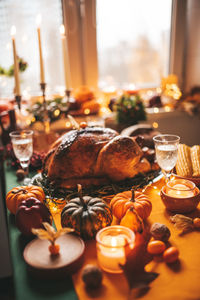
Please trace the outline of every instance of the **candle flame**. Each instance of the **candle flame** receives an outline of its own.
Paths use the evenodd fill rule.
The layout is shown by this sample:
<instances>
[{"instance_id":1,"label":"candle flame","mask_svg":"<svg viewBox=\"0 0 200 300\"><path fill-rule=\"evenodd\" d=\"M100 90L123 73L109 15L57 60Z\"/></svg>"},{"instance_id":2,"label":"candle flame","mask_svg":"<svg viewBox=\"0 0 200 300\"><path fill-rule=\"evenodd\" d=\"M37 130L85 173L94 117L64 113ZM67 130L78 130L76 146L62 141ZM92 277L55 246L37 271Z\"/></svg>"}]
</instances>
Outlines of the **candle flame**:
<instances>
[{"instance_id":1,"label":"candle flame","mask_svg":"<svg viewBox=\"0 0 200 300\"><path fill-rule=\"evenodd\" d=\"M117 242L116 238L112 237L111 240L111 246L115 247L116 245L117 247Z\"/></svg>"},{"instance_id":2,"label":"candle flame","mask_svg":"<svg viewBox=\"0 0 200 300\"><path fill-rule=\"evenodd\" d=\"M17 27L13 26L11 28L11 36L14 37L16 33L16 28Z\"/></svg>"},{"instance_id":3,"label":"candle flame","mask_svg":"<svg viewBox=\"0 0 200 300\"><path fill-rule=\"evenodd\" d=\"M60 33L61 35L65 35L65 26L62 24L60 27Z\"/></svg>"},{"instance_id":4,"label":"candle flame","mask_svg":"<svg viewBox=\"0 0 200 300\"><path fill-rule=\"evenodd\" d=\"M42 18L41 15L42 14L38 14L36 17L36 23L37 27L39 27L41 23Z\"/></svg>"}]
</instances>

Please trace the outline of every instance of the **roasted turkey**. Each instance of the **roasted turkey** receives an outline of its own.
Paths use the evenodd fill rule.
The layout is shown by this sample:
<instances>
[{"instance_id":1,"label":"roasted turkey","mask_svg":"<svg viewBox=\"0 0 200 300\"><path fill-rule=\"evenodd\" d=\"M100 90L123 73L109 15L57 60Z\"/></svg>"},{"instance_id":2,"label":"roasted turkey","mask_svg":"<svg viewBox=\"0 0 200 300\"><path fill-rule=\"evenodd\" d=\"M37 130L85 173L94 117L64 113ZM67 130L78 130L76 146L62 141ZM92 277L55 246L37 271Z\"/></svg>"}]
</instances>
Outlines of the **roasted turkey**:
<instances>
[{"instance_id":1,"label":"roasted turkey","mask_svg":"<svg viewBox=\"0 0 200 300\"><path fill-rule=\"evenodd\" d=\"M92 127L88 127L78 130L72 130L68 132L61 137L53 144L44 161L43 171L55 185L68 188L75 187L78 183L84 186L96 185L100 185L105 183L121 181L127 178L131 178L141 172L148 172L151 168L150 163L142 157L143 153L134 138L119 135L116 131L108 128Z\"/></svg>"}]
</instances>

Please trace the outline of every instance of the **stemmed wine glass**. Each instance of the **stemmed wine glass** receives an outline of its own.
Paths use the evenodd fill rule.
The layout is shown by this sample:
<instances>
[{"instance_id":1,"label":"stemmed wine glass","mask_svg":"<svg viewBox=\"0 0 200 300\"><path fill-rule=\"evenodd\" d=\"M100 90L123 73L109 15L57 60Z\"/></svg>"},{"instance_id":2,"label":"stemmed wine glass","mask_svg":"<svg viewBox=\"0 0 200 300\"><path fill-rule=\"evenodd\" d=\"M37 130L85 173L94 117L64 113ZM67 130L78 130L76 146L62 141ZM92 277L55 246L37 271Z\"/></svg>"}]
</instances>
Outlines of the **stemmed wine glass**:
<instances>
[{"instance_id":1,"label":"stemmed wine glass","mask_svg":"<svg viewBox=\"0 0 200 300\"><path fill-rule=\"evenodd\" d=\"M165 177L166 182L169 181L172 171L176 164L178 155L178 147L180 139L180 137L175 135L167 134L163 134L153 137L154 145L155 143L156 156L157 162L161 169Z\"/></svg>"},{"instance_id":2,"label":"stemmed wine glass","mask_svg":"<svg viewBox=\"0 0 200 300\"><path fill-rule=\"evenodd\" d=\"M21 167L22 167L25 173L25 177L24 182L28 182L29 178L29 169L30 159L32 155L33 151L33 139L32 141L33 131L31 130L23 130L21 131L14 131L9 134L10 136L13 147L14 153L17 159L19 159Z\"/></svg>"}]
</instances>

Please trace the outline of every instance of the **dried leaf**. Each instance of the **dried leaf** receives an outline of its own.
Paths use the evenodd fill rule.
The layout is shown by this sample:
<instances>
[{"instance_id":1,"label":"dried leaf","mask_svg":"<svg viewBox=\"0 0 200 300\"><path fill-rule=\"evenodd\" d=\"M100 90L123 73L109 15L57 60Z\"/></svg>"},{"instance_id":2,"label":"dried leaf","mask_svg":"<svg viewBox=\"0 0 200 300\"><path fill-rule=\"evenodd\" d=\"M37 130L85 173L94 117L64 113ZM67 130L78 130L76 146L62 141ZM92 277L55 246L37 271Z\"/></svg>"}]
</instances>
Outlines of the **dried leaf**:
<instances>
[{"instance_id":1,"label":"dried leaf","mask_svg":"<svg viewBox=\"0 0 200 300\"><path fill-rule=\"evenodd\" d=\"M71 228L61 228L60 230L56 231L49 223L45 222L43 222L45 229L32 229L33 234L37 235L39 237L37 238L49 240L52 244L54 244L56 239L60 236L66 233L72 232L75 230Z\"/></svg>"},{"instance_id":2,"label":"dried leaf","mask_svg":"<svg viewBox=\"0 0 200 300\"><path fill-rule=\"evenodd\" d=\"M33 228L32 231L32 233L38 236L38 238L51 241L53 242L53 239L51 235L49 235L49 234L46 230L42 229L37 229Z\"/></svg>"},{"instance_id":3,"label":"dried leaf","mask_svg":"<svg viewBox=\"0 0 200 300\"><path fill-rule=\"evenodd\" d=\"M53 229L53 225L52 227L49 223L46 222L44 222L42 223L46 230L49 234L51 237L55 237L54 236L56 232L54 228Z\"/></svg>"},{"instance_id":4,"label":"dried leaf","mask_svg":"<svg viewBox=\"0 0 200 300\"><path fill-rule=\"evenodd\" d=\"M183 233L185 233L194 229L193 220L192 218L188 217L185 216L180 214L177 214L175 215L171 217L170 216L170 220L174 223L174 225L177 229L181 231L181 235Z\"/></svg>"},{"instance_id":5,"label":"dried leaf","mask_svg":"<svg viewBox=\"0 0 200 300\"><path fill-rule=\"evenodd\" d=\"M74 229L70 228L63 228L59 230L55 233L54 239L55 237L55 240L62 235L63 235L70 232L74 232Z\"/></svg>"},{"instance_id":6,"label":"dried leaf","mask_svg":"<svg viewBox=\"0 0 200 300\"><path fill-rule=\"evenodd\" d=\"M145 229L142 235L137 233L136 236L135 245L133 249L131 249L128 244L125 248L126 259L126 263L123 265L121 265L121 267L128 282L130 289L140 289L147 288L150 282L154 280L159 274L158 273L150 272L146 272L145 269L145 265L150 262L152 258L148 253L146 249L147 249L147 245L150 238L149 230Z\"/></svg>"}]
</instances>

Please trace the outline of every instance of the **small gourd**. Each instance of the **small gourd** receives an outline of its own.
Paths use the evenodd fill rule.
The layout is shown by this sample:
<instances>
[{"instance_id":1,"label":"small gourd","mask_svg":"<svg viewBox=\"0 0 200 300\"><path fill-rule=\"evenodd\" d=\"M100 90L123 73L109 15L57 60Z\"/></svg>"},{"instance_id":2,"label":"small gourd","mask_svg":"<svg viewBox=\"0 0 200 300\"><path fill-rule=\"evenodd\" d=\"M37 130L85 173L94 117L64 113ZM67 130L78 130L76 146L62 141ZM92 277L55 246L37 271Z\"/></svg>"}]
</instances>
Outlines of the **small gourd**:
<instances>
[{"instance_id":1,"label":"small gourd","mask_svg":"<svg viewBox=\"0 0 200 300\"><path fill-rule=\"evenodd\" d=\"M143 231L143 222L142 220L134 209L132 205L126 212L124 216L121 220L120 225L124 226L129 228L135 232L142 233Z\"/></svg>"},{"instance_id":2,"label":"small gourd","mask_svg":"<svg viewBox=\"0 0 200 300\"><path fill-rule=\"evenodd\" d=\"M147 246L147 249L148 253L152 254L153 255L158 255L164 252L166 248L166 246L164 242L159 240L153 240L155 241L150 241Z\"/></svg>"},{"instance_id":3,"label":"small gourd","mask_svg":"<svg viewBox=\"0 0 200 300\"><path fill-rule=\"evenodd\" d=\"M179 250L175 247L171 246L173 247L170 247L164 251L163 256L163 258L165 262L171 264L169 263L173 263L177 261L179 256Z\"/></svg>"},{"instance_id":4,"label":"small gourd","mask_svg":"<svg viewBox=\"0 0 200 300\"><path fill-rule=\"evenodd\" d=\"M78 186L79 197L70 200L63 209L61 215L61 221L62 227L69 227L74 229L76 233L84 239L89 239L95 237L98 230L105 227L110 225L112 221L112 215L110 207L100 198L88 196L83 196L82 193L81 185Z\"/></svg>"},{"instance_id":5,"label":"small gourd","mask_svg":"<svg viewBox=\"0 0 200 300\"><path fill-rule=\"evenodd\" d=\"M139 216L140 218L144 219L148 218L152 210L152 204L148 197L142 193L137 191L132 190L130 191L126 191L118 194L114 196L110 203L113 214L116 218L121 219L122 219L126 212L130 207L133 207Z\"/></svg>"},{"instance_id":6,"label":"small gourd","mask_svg":"<svg viewBox=\"0 0 200 300\"><path fill-rule=\"evenodd\" d=\"M45 194L42 188L38 186L32 185L28 185L30 186L19 186L12 189L7 193L6 198L6 205L8 209L11 213L15 215L18 207L21 203L22 201L27 199L33 197L41 201L42 202L44 202L45 198Z\"/></svg>"}]
</instances>

